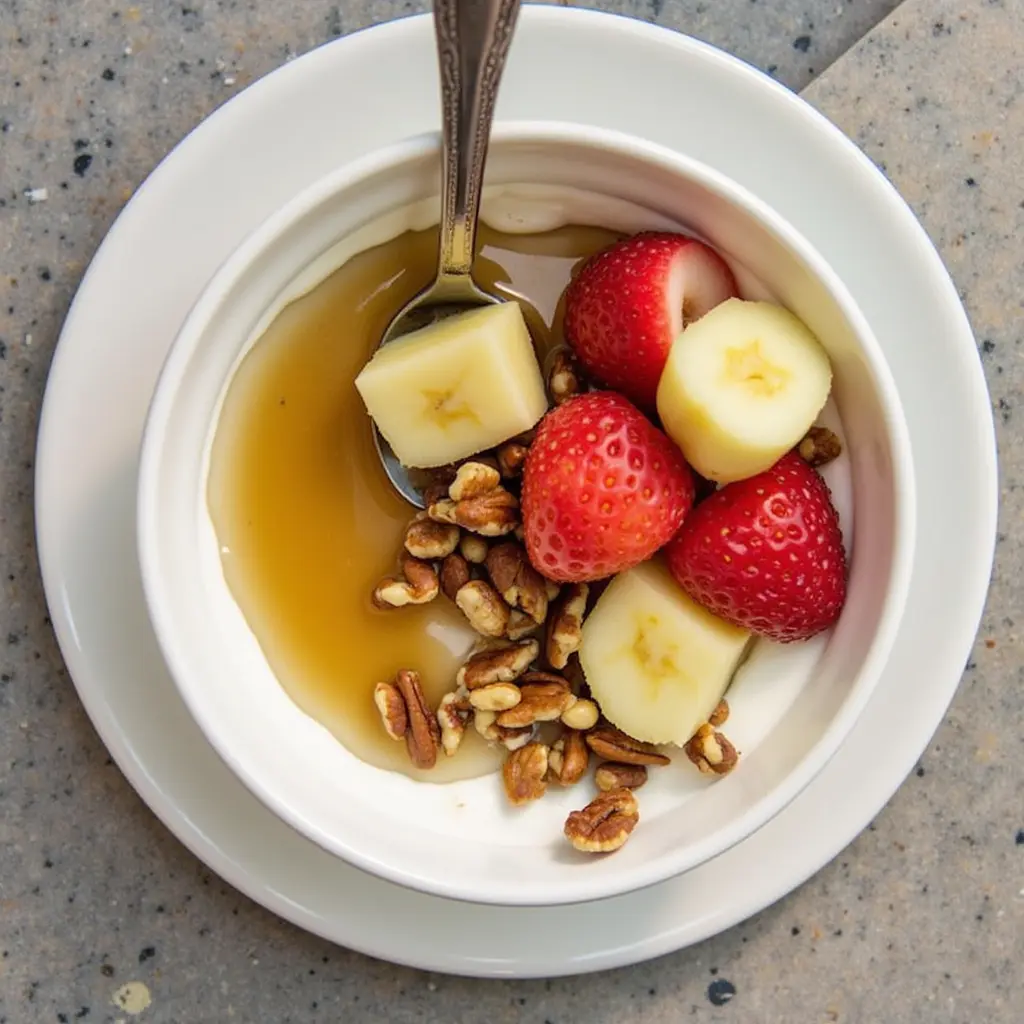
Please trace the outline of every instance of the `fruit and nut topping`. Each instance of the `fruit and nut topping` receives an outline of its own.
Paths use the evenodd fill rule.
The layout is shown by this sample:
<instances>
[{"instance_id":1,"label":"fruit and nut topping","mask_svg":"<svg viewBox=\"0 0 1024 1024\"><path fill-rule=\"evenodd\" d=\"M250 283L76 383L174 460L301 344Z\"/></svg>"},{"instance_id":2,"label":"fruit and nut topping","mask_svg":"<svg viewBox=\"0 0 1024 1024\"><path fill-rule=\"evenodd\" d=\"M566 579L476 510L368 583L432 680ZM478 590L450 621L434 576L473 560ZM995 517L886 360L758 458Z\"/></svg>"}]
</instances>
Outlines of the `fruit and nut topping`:
<instances>
[{"instance_id":1,"label":"fruit and nut topping","mask_svg":"<svg viewBox=\"0 0 1024 1024\"><path fill-rule=\"evenodd\" d=\"M606 853L622 847L640 819L636 791L672 759L718 778L736 768L740 754L721 730L730 714L724 695L755 641L800 642L833 626L845 602L847 562L838 515L818 469L841 454L840 438L816 422L830 394L833 370L819 339L791 311L768 302L743 299L729 265L708 245L682 234L654 232L623 239L584 262L564 294L564 337L540 367L520 308L512 301L457 315L379 349L356 382L368 410L402 462L423 474L426 510L412 518L396 568L373 589L373 605L390 610L440 599L452 602L480 640L435 710L427 707L415 671L378 684L373 694L387 735L406 743L414 763L427 768L440 752L455 757L469 728L505 751L502 777L506 798L517 807L543 798L550 783L559 789L578 786L591 772L597 796L565 821L565 837L580 852Z\"/></svg>"}]
</instances>

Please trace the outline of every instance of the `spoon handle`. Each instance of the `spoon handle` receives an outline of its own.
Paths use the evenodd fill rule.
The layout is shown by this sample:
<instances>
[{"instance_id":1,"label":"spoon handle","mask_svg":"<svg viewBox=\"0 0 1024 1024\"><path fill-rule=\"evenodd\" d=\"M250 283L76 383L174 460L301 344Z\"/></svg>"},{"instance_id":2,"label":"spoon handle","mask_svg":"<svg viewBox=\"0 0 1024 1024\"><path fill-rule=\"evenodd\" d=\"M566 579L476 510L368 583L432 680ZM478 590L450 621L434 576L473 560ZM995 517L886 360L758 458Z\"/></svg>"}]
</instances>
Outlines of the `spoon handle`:
<instances>
[{"instance_id":1,"label":"spoon handle","mask_svg":"<svg viewBox=\"0 0 1024 1024\"><path fill-rule=\"evenodd\" d=\"M472 268L483 175L496 97L521 0L434 0L434 17L442 96L442 189L440 245L438 278L468 278Z\"/></svg>"}]
</instances>

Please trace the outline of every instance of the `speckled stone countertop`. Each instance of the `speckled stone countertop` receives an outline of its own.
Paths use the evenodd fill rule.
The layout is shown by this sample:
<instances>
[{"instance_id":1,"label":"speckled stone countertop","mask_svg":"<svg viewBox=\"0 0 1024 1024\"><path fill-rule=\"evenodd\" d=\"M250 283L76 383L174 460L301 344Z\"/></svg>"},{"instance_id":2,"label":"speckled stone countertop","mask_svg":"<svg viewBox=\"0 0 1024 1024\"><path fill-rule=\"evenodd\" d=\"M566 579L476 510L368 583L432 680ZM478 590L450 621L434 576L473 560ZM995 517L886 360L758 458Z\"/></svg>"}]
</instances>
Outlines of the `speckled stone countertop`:
<instances>
[{"instance_id":1,"label":"speckled stone countertop","mask_svg":"<svg viewBox=\"0 0 1024 1024\"><path fill-rule=\"evenodd\" d=\"M800 90L862 146L906 195L944 255L972 318L992 392L1002 457L1002 531L988 612L954 705L918 768L870 828L818 876L776 906L700 947L602 976L546 982L482 982L424 975L339 949L278 920L221 882L166 833L112 765L81 709L50 631L35 559L31 504L34 435L44 382L59 327L87 263L118 210L155 163L199 120L236 91L288 58L333 36L419 8L396 0L275 4L253 0L191 0L186 4L0 0L0 764L0 1023L143 1020L161 1024L335 1021L479 1021L548 1024L699 1021L780 1024L1019 1023L1024 1017L1024 778L1019 750L1024 706L1024 656L1015 623L1024 620L1024 434L1021 427L1024 200L1024 4L1019 0L908 0L894 12L892 0L618 0L602 5L696 34L746 58Z\"/></svg>"}]
</instances>

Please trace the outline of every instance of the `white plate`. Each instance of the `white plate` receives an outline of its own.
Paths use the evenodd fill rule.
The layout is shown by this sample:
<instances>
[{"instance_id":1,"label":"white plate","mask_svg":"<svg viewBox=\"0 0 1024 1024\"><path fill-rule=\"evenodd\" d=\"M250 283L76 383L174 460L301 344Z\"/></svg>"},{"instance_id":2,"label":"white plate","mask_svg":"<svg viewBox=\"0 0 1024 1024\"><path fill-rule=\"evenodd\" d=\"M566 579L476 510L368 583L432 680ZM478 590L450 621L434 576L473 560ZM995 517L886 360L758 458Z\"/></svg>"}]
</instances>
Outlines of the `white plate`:
<instances>
[{"instance_id":1,"label":"white plate","mask_svg":"<svg viewBox=\"0 0 1024 1024\"><path fill-rule=\"evenodd\" d=\"M111 231L87 274L64 330L47 389L37 461L37 524L45 584L58 636L79 693L102 738L133 785L173 832L208 865L257 901L301 926L372 955L435 970L487 976L546 976L600 969L642 960L703 939L764 908L821 868L871 820L913 766L948 706L973 640L987 588L995 537L996 483L994 439L988 398L971 334L951 282L911 213L868 160L812 109L727 56L679 35L616 17L560 8L525 9L498 111L499 118L576 120L640 134L714 165L773 205L811 240L844 279L884 347L903 400L912 439L920 510L916 561L904 625L877 693L841 751L798 799L750 839L689 874L613 900L551 909L483 907L417 894L362 874L318 849L272 816L221 763L186 713L159 655L144 609L133 546L137 447L149 396L175 331L210 274L247 233L283 202L339 163L437 124L436 96L421 85L435 76L432 29L424 17L391 23L323 47L257 83L194 131L141 188ZM682 118L659 116L650 96L688 95L697 65L703 81L719 79ZM881 747L872 740L884 729L891 739Z\"/></svg>"}]
</instances>

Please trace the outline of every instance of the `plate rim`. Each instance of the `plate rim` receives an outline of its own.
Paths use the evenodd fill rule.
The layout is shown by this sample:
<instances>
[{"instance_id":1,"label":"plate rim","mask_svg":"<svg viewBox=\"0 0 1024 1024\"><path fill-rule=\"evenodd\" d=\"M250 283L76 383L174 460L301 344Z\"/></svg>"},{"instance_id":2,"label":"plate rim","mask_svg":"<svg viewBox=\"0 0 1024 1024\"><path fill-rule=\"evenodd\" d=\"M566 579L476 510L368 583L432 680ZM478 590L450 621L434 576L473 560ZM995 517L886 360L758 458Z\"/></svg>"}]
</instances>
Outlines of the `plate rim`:
<instances>
[{"instance_id":1,"label":"plate rim","mask_svg":"<svg viewBox=\"0 0 1024 1024\"><path fill-rule=\"evenodd\" d=\"M39 429L36 464L36 522L37 544L48 602L61 649L91 722L132 786L164 824L192 853L255 901L296 924L329 939L386 959L435 970L508 975L508 971L474 970L472 965L437 965L429 949L423 959L397 957L375 943L341 939L323 921L299 910L278 892L267 893L266 884L227 856L172 805L162 804L162 797L101 695L80 684L80 651L72 622L60 597L59 574L47 538L48 510L44 508L57 403L67 372L66 348L78 332L82 298L111 261L111 253L139 210L136 199L159 188L175 157L233 113L245 96L249 104L289 74L314 73L316 61L336 54L336 48L356 46L371 32L380 40L388 33L416 32L429 15L415 15L364 29L318 48L266 76L213 113L169 153L149 175L112 226L84 276L62 330L47 383ZM900 216L911 221L921 257L941 273L947 295L958 311L950 330L973 342L973 335L941 260L915 218L875 166L818 111L745 63L686 36L619 15L530 4L523 17L537 23L588 20L621 35L625 25L632 35L683 52L689 47L768 81L835 143L842 141L861 167L883 182ZM978 583L968 607L977 607L977 616L960 616L961 632L974 638L982 612L995 542L998 489L994 428L977 351L973 367L974 400L984 397L987 415L979 418L973 442L990 486L975 495L979 506L979 545L984 555L984 584ZM702 933L682 943L671 941L653 950L637 946L628 951L619 950L586 964L569 963L567 974L634 962L687 945L718 932L751 915L792 890L824 866L865 827L864 821L848 834L846 828L827 856L771 885L772 895L755 906L746 906L717 917ZM904 759L907 768L885 784L886 796L874 813L887 803L922 752L915 741L913 757ZM959 677L933 715L927 716L926 746L959 685ZM515 976L535 976L533 971L516 971Z\"/></svg>"}]
</instances>

